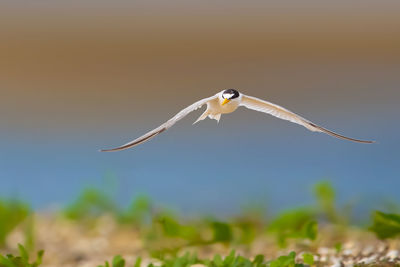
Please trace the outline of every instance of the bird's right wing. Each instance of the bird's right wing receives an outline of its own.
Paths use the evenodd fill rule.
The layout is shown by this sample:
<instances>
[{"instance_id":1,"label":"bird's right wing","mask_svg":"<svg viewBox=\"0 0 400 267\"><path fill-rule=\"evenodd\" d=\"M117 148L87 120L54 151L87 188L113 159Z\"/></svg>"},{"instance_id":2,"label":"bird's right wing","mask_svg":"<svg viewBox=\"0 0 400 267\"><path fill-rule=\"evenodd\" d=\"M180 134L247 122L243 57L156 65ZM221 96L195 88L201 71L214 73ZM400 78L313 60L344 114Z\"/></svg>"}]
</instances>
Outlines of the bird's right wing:
<instances>
[{"instance_id":1,"label":"bird's right wing","mask_svg":"<svg viewBox=\"0 0 400 267\"><path fill-rule=\"evenodd\" d=\"M214 101L218 98L217 97L216 95L211 97L200 100L182 110L169 120L155 129L134 140L116 148L100 150L102 152L109 152L123 150L137 145L149 140L159 134L165 131L171 127L177 122L183 118L191 112L201 107L210 101Z\"/></svg>"},{"instance_id":2,"label":"bird's right wing","mask_svg":"<svg viewBox=\"0 0 400 267\"><path fill-rule=\"evenodd\" d=\"M323 132L332 136L339 138L361 143L372 143L375 141L361 140L352 138L344 136L322 127L284 108L278 105L251 96L243 95L242 100L240 105L253 110L270 114L281 119L289 121L303 126L307 128L308 130L318 132Z\"/></svg>"}]
</instances>

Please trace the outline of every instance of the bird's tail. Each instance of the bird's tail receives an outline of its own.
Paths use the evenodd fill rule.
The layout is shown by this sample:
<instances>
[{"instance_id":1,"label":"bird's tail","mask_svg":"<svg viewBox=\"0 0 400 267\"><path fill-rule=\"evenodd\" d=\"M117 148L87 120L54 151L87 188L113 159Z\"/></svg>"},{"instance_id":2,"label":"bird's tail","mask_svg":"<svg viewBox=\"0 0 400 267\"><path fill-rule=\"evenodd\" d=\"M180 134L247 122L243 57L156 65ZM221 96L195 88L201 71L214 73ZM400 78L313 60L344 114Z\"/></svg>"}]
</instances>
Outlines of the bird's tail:
<instances>
[{"instance_id":1,"label":"bird's tail","mask_svg":"<svg viewBox=\"0 0 400 267\"><path fill-rule=\"evenodd\" d=\"M193 123L193 125L200 121L205 119L209 115L209 111L208 110L204 110L206 111Z\"/></svg>"}]
</instances>

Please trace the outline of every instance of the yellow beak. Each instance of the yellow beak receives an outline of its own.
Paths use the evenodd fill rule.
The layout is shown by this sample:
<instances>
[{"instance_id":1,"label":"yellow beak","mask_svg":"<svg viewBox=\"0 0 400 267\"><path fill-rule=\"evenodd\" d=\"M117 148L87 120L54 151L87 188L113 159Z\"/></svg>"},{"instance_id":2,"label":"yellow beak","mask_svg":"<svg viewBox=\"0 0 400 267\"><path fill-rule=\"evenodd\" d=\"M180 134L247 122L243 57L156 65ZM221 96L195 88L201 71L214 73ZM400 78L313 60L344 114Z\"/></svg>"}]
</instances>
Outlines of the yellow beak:
<instances>
[{"instance_id":1,"label":"yellow beak","mask_svg":"<svg viewBox=\"0 0 400 267\"><path fill-rule=\"evenodd\" d=\"M221 105L225 105L227 103L231 101L228 99L224 99L224 100Z\"/></svg>"}]
</instances>

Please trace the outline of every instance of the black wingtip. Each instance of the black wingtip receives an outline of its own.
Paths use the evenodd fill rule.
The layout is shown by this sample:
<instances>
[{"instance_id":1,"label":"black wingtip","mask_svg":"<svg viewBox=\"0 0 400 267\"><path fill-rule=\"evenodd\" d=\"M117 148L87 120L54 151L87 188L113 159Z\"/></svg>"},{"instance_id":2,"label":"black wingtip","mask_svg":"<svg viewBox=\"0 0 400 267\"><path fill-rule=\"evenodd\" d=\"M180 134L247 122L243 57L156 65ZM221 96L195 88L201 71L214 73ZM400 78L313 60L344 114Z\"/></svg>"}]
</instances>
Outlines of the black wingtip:
<instances>
[{"instance_id":1,"label":"black wingtip","mask_svg":"<svg viewBox=\"0 0 400 267\"><path fill-rule=\"evenodd\" d=\"M118 150L115 149L99 149L98 152L114 152Z\"/></svg>"}]
</instances>

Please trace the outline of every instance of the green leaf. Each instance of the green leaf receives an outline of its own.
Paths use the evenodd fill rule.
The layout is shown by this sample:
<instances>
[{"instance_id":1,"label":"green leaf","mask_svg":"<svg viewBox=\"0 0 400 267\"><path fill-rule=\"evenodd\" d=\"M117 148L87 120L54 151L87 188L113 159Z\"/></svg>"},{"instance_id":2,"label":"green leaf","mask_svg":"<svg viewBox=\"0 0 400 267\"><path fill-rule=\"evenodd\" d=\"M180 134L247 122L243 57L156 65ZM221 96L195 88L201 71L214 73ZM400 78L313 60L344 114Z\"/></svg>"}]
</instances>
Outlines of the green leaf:
<instances>
[{"instance_id":1,"label":"green leaf","mask_svg":"<svg viewBox=\"0 0 400 267\"><path fill-rule=\"evenodd\" d=\"M213 259L214 264L218 267L224 266L223 265L223 261L220 255L218 254L216 254Z\"/></svg>"},{"instance_id":2,"label":"green leaf","mask_svg":"<svg viewBox=\"0 0 400 267\"><path fill-rule=\"evenodd\" d=\"M256 256L253 261L253 264L258 265L258 264L262 264L264 261L264 255L260 254L256 255Z\"/></svg>"},{"instance_id":3,"label":"green leaf","mask_svg":"<svg viewBox=\"0 0 400 267\"><path fill-rule=\"evenodd\" d=\"M10 260L10 258L2 256L1 254L0 257L0 266L9 267L17 267L17 265Z\"/></svg>"},{"instance_id":4,"label":"green leaf","mask_svg":"<svg viewBox=\"0 0 400 267\"><path fill-rule=\"evenodd\" d=\"M70 219L75 220L80 220L97 218L103 214L107 213L116 214L117 212L116 205L112 199L108 195L102 191L94 188L87 188L80 194L76 201L67 207L64 212L65 216Z\"/></svg>"},{"instance_id":5,"label":"green leaf","mask_svg":"<svg viewBox=\"0 0 400 267\"><path fill-rule=\"evenodd\" d=\"M327 219L333 223L337 223L339 221L339 217L337 211L336 212L335 199L335 191L332 185L329 181L323 181L318 183L317 183L314 188L314 192L321 212L325 215Z\"/></svg>"},{"instance_id":6,"label":"green leaf","mask_svg":"<svg viewBox=\"0 0 400 267\"><path fill-rule=\"evenodd\" d=\"M23 262L28 263L29 259L29 255L25 248L20 244L18 244L18 248L20 253L20 256Z\"/></svg>"},{"instance_id":7,"label":"green leaf","mask_svg":"<svg viewBox=\"0 0 400 267\"><path fill-rule=\"evenodd\" d=\"M303 208L298 208L300 209L290 210L282 213L274 220L273 220L268 229L271 232L276 233L278 244L282 247L286 246L286 239L291 238L303 239L307 238L312 240L315 239L316 235L315 214L312 210Z\"/></svg>"},{"instance_id":8,"label":"green leaf","mask_svg":"<svg viewBox=\"0 0 400 267\"><path fill-rule=\"evenodd\" d=\"M225 266L229 266L234 262L235 258L235 250L231 250L230 254L226 257L225 258L223 262L223 263Z\"/></svg>"},{"instance_id":9,"label":"green leaf","mask_svg":"<svg viewBox=\"0 0 400 267\"><path fill-rule=\"evenodd\" d=\"M124 267L125 265L125 261L123 257L119 255L117 255L113 258L112 263L112 267Z\"/></svg>"},{"instance_id":10,"label":"green leaf","mask_svg":"<svg viewBox=\"0 0 400 267\"><path fill-rule=\"evenodd\" d=\"M134 267L140 267L141 265L142 260L141 257L138 257L135 262Z\"/></svg>"},{"instance_id":11,"label":"green leaf","mask_svg":"<svg viewBox=\"0 0 400 267\"><path fill-rule=\"evenodd\" d=\"M312 254L308 253L305 253L302 255L303 257L304 264L305 263L309 265L313 265L314 263L314 256Z\"/></svg>"},{"instance_id":12,"label":"green leaf","mask_svg":"<svg viewBox=\"0 0 400 267\"><path fill-rule=\"evenodd\" d=\"M334 247L335 247L336 253L340 253L342 250L342 243L336 243Z\"/></svg>"},{"instance_id":13,"label":"green leaf","mask_svg":"<svg viewBox=\"0 0 400 267\"><path fill-rule=\"evenodd\" d=\"M226 223L220 222L214 222L212 223L213 235L213 241L216 242L230 242L233 238L232 230L230 225Z\"/></svg>"},{"instance_id":14,"label":"green leaf","mask_svg":"<svg viewBox=\"0 0 400 267\"><path fill-rule=\"evenodd\" d=\"M139 226L144 225L151 222L152 216L152 203L148 197L146 196L138 196L138 197L134 199L127 211L121 213L119 217L119 221L122 223L127 223Z\"/></svg>"},{"instance_id":15,"label":"green leaf","mask_svg":"<svg viewBox=\"0 0 400 267\"><path fill-rule=\"evenodd\" d=\"M377 237L381 239L392 238L393 238L400 234L400 216L399 214L395 214L385 213L379 211L375 211L372 216L373 221L373 225L368 229L373 232L377 235Z\"/></svg>"},{"instance_id":16,"label":"green leaf","mask_svg":"<svg viewBox=\"0 0 400 267\"><path fill-rule=\"evenodd\" d=\"M37 260L33 263L29 263L29 256L26 250L22 245L18 244L18 245L20 256L15 256L11 254L8 254L5 258L5 256L0 255L0 266L3 267L37 267L41 264L44 251L39 251L37 254Z\"/></svg>"},{"instance_id":17,"label":"green leaf","mask_svg":"<svg viewBox=\"0 0 400 267\"><path fill-rule=\"evenodd\" d=\"M295 267L295 261L296 253L292 251L287 255L285 255L278 257L279 258L270 262L270 267Z\"/></svg>"},{"instance_id":18,"label":"green leaf","mask_svg":"<svg viewBox=\"0 0 400 267\"><path fill-rule=\"evenodd\" d=\"M34 264L33 264L35 267L38 266L42 264L42 260L44 255L44 250L40 250L37 254L37 258Z\"/></svg>"},{"instance_id":19,"label":"green leaf","mask_svg":"<svg viewBox=\"0 0 400 267\"><path fill-rule=\"evenodd\" d=\"M21 223L26 219L30 212L29 206L26 204L16 200L4 200L0 199L0 247L5 246L5 242L8 235Z\"/></svg>"},{"instance_id":20,"label":"green leaf","mask_svg":"<svg viewBox=\"0 0 400 267\"><path fill-rule=\"evenodd\" d=\"M304 233L305 237L311 240L315 240L317 236L318 232L318 223L314 220L307 222L306 225L304 227Z\"/></svg>"},{"instance_id":21,"label":"green leaf","mask_svg":"<svg viewBox=\"0 0 400 267\"><path fill-rule=\"evenodd\" d=\"M281 264L279 260L277 259L270 262L270 267L281 267Z\"/></svg>"}]
</instances>

